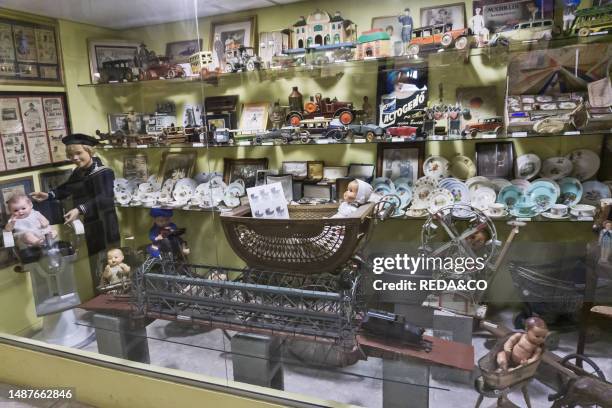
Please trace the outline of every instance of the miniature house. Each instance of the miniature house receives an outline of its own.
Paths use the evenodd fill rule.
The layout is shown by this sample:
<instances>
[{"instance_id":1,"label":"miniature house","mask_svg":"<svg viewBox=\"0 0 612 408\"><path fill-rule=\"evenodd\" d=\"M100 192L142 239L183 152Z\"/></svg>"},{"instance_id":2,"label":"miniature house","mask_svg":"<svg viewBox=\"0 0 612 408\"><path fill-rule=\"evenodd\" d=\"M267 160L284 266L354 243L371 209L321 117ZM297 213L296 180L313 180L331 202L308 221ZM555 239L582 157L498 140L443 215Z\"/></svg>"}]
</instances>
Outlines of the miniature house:
<instances>
[{"instance_id":1,"label":"miniature house","mask_svg":"<svg viewBox=\"0 0 612 408\"><path fill-rule=\"evenodd\" d=\"M356 27L354 23L341 17L340 12L336 12L332 18L326 11L317 10L306 18L302 17L293 26L293 47L300 48L306 48L314 46L337 44L355 41Z\"/></svg>"},{"instance_id":2,"label":"miniature house","mask_svg":"<svg viewBox=\"0 0 612 408\"><path fill-rule=\"evenodd\" d=\"M390 37L387 32L386 32L381 29L373 29L368 31L364 31L359 37L357 41L355 56L355 59L373 58L386 57L391 56L391 42Z\"/></svg>"}]
</instances>

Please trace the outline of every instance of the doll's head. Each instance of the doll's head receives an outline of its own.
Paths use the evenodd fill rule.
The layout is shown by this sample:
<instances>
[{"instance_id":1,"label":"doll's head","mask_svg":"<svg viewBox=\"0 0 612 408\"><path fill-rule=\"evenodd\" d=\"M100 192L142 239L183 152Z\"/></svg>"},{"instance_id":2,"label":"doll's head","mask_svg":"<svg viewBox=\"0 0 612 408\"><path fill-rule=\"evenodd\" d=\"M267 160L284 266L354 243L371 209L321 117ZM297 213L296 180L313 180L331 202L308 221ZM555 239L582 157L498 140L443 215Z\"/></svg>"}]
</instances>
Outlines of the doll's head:
<instances>
[{"instance_id":1,"label":"doll's head","mask_svg":"<svg viewBox=\"0 0 612 408\"><path fill-rule=\"evenodd\" d=\"M122 263L124 259L124 255L120 249L112 249L107 252L107 262L109 266L113 267L118 265Z\"/></svg>"},{"instance_id":2,"label":"doll's head","mask_svg":"<svg viewBox=\"0 0 612 408\"><path fill-rule=\"evenodd\" d=\"M525 322L525 328L527 337L529 341L533 344L542 345L545 341L546 337L548 334L548 329L546 324L544 320L538 317L529 317Z\"/></svg>"},{"instance_id":3,"label":"doll's head","mask_svg":"<svg viewBox=\"0 0 612 408\"><path fill-rule=\"evenodd\" d=\"M607 230L612 230L612 220L605 220L602 224L602 229Z\"/></svg>"},{"instance_id":4,"label":"doll's head","mask_svg":"<svg viewBox=\"0 0 612 408\"><path fill-rule=\"evenodd\" d=\"M477 231L466 238L467 242L473 250L480 249L484 247L487 241L491 238L487 229L483 229Z\"/></svg>"},{"instance_id":5,"label":"doll's head","mask_svg":"<svg viewBox=\"0 0 612 408\"><path fill-rule=\"evenodd\" d=\"M62 138L62 142L66 145L66 156L71 161L79 168L88 168L93 162L93 158L95 150L94 145L98 144L98 140L90 136L84 134L80 134L72 134Z\"/></svg>"},{"instance_id":6,"label":"doll's head","mask_svg":"<svg viewBox=\"0 0 612 408\"><path fill-rule=\"evenodd\" d=\"M355 179L349 183L347 190L343 196L344 200L349 203L354 203L363 204L368 201L372 192L372 187L367 183L359 179Z\"/></svg>"},{"instance_id":7,"label":"doll's head","mask_svg":"<svg viewBox=\"0 0 612 408\"><path fill-rule=\"evenodd\" d=\"M25 218L29 216L33 208L32 202L28 196L22 193L13 194L7 202L7 206L12 217L17 219L21 219Z\"/></svg>"},{"instance_id":8,"label":"doll's head","mask_svg":"<svg viewBox=\"0 0 612 408\"><path fill-rule=\"evenodd\" d=\"M151 217L153 217L154 223L157 227L162 228L169 226L172 220L171 219L173 215L173 211L168 209L153 208L150 212Z\"/></svg>"}]
</instances>

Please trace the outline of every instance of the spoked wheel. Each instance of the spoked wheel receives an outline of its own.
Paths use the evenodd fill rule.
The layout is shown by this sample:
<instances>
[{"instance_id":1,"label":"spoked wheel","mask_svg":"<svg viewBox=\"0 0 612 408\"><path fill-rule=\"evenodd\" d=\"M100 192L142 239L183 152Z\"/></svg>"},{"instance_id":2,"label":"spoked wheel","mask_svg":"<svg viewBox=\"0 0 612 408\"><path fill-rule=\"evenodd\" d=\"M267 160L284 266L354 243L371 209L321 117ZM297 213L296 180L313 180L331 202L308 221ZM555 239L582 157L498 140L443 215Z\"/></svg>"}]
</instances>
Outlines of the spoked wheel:
<instances>
[{"instance_id":1,"label":"spoked wheel","mask_svg":"<svg viewBox=\"0 0 612 408\"><path fill-rule=\"evenodd\" d=\"M566 367L571 369L571 364L577 365L582 364L582 369L591 375L599 378L603 381L607 381L605 375L595 362L590 358L580 354L570 354L565 356L560 360L560 364Z\"/></svg>"}]
</instances>

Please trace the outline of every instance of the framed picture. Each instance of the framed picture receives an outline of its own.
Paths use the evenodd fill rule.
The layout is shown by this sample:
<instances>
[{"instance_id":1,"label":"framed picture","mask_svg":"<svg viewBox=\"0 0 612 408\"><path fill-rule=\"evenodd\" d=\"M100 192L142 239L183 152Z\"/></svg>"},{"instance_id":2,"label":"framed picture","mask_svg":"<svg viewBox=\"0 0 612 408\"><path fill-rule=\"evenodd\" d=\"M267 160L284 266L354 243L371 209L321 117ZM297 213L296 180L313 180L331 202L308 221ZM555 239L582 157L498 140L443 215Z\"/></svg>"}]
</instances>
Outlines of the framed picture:
<instances>
[{"instance_id":1,"label":"framed picture","mask_svg":"<svg viewBox=\"0 0 612 408\"><path fill-rule=\"evenodd\" d=\"M290 202L294 200L293 191L293 179L292 175L288 174L289 175L266 175L266 184L270 184L278 182L280 183L283 190L284 195L287 201Z\"/></svg>"},{"instance_id":2,"label":"framed picture","mask_svg":"<svg viewBox=\"0 0 612 408\"><path fill-rule=\"evenodd\" d=\"M333 198L332 193L332 184L304 184L302 192L302 198L311 199L315 199L327 201L332 201Z\"/></svg>"},{"instance_id":3,"label":"framed picture","mask_svg":"<svg viewBox=\"0 0 612 408\"><path fill-rule=\"evenodd\" d=\"M262 185L266 184L266 179L268 175L278 175L278 171L276 170L266 169L268 170L257 170L256 175L256 186Z\"/></svg>"},{"instance_id":4,"label":"framed picture","mask_svg":"<svg viewBox=\"0 0 612 408\"><path fill-rule=\"evenodd\" d=\"M347 177L349 169L347 166L325 166L323 172L323 179L334 183L336 179L341 178Z\"/></svg>"},{"instance_id":5,"label":"framed picture","mask_svg":"<svg viewBox=\"0 0 612 408\"><path fill-rule=\"evenodd\" d=\"M399 21L398 14L394 16L388 16L372 17L371 29L380 29L386 32L390 36L391 42L392 56L400 56L404 54L404 45L401 37L402 25Z\"/></svg>"},{"instance_id":6,"label":"framed picture","mask_svg":"<svg viewBox=\"0 0 612 408\"><path fill-rule=\"evenodd\" d=\"M366 164L350 163L348 171L348 177L360 179L367 182L371 182L374 174L375 165L371 164Z\"/></svg>"},{"instance_id":7,"label":"framed picture","mask_svg":"<svg viewBox=\"0 0 612 408\"><path fill-rule=\"evenodd\" d=\"M295 180L305 180L308 176L308 161L286 161L282 162L281 171L282 174L291 174Z\"/></svg>"},{"instance_id":8,"label":"framed picture","mask_svg":"<svg viewBox=\"0 0 612 408\"><path fill-rule=\"evenodd\" d=\"M209 49L213 50L214 58L219 58L219 61L225 61L225 49L228 47L235 47L242 46L253 47L255 43L256 23L256 16L250 16L239 20L231 21L217 21L211 23L211 27Z\"/></svg>"},{"instance_id":9,"label":"framed picture","mask_svg":"<svg viewBox=\"0 0 612 408\"><path fill-rule=\"evenodd\" d=\"M265 102L259 102L255 103L247 103L243 104L242 114L241 115L239 128L242 130L264 130L267 128L268 116L269 103Z\"/></svg>"},{"instance_id":10,"label":"framed picture","mask_svg":"<svg viewBox=\"0 0 612 408\"><path fill-rule=\"evenodd\" d=\"M10 217L9 217L7 209L7 201L11 198L13 194L18 193L28 194L33 192L34 190L32 177L23 177L19 178L11 179L0 182L0 203L1 213L0 217L3 224L7 222Z\"/></svg>"},{"instance_id":11,"label":"framed picture","mask_svg":"<svg viewBox=\"0 0 612 408\"><path fill-rule=\"evenodd\" d=\"M51 224L63 223L63 214L74 207L71 197L60 201L48 200L37 204L37 210L39 211L48 218ZM72 173L72 170L58 170L60 171L45 172L39 174L40 191L47 192L56 188L63 183L66 182Z\"/></svg>"},{"instance_id":12,"label":"framed picture","mask_svg":"<svg viewBox=\"0 0 612 408\"><path fill-rule=\"evenodd\" d=\"M41 191L47 192L58 187L60 185L67 181L71 174L72 174L73 170L67 169L69 170L61 170L49 172L44 172L39 174L40 190Z\"/></svg>"},{"instance_id":13,"label":"framed picture","mask_svg":"<svg viewBox=\"0 0 612 408\"><path fill-rule=\"evenodd\" d=\"M226 128L231 129L231 113L220 113L218 114L207 114L205 117L205 123L206 129L210 132L214 132L215 129Z\"/></svg>"},{"instance_id":14,"label":"framed picture","mask_svg":"<svg viewBox=\"0 0 612 408\"><path fill-rule=\"evenodd\" d=\"M230 159L224 158L224 172L223 174L225 183L228 184L238 179L242 179L244 182L247 188L256 186L256 179L258 170L264 170L268 168L268 158L244 159Z\"/></svg>"},{"instance_id":15,"label":"framed picture","mask_svg":"<svg viewBox=\"0 0 612 408\"><path fill-rule=\"evenodd\" d=\"M168 179L173 179L177 180L183 178L188 178L192 175L195 165L197 154L196 152L169 152L165 151L162 156L162 160L159 173L158 174L158 178L163 182Z\"/></svg>"},{"instance_id":16,"label":"framed picture","mask_svg":"<svg viewBox=\"0 0 612 408\"><path fill-rule=\"evenodd\" d=\"M109 132L112 134L118 131L122 131L127 133L129 129L128 120L128 113L112 113L108 115Z\"/></svg>"},{"instance_id":17,"label":"framed picture","mask_svg":"<svg viewBox=\"0 0 612 408\"><path fill-rule=\"evenodd\" d=\"M503 178L509 180L514 178L513 170L514 168L514 147L513 142L490 142L486 143L476 143L476 150L477 175L493 178Z\"/></svg>"},{"instance_id":18,"label":"framed picture","mask_svg":"<svg viewBox=\"0 0 612 408\"><path fill-rule=\"evenodd\" d=\"M489 119L497 116L498 108L497 103L496 90L496 86L485 86L481 87L462 87L456 89L456 100L461 103L462 108L469 108L471 117L472 118L464 123L470 125L480 123L485 119ZM500 111L504 108L500 106Z\"/></svg>"},{"instance_id":19,"label":"framed picture","mask_svg":"<svg viewBox=\"0 0 612 408\"><path fill-rule=\"evenodd\" d=\"M123 178L130 180L136 180L139 182L146 182L149 176L148 169L147 156L143 154L137 154L133 155L124 156L123 163Z\"/></svg>"},{"instance_id":20,"label":"framed picture","mask_svg":"<svg viewBox=\"0 0 612 408\"><path fill-rule=\"evenodd\" d=\"M424 158L425 147L425 143L380 143L377 147L377 168L376 173L377 177L383 176L394 180L401 177L406 177L415 182L418 177L422 176L422 170Z\"/></svg>"},{"instance_id":21,"label":"framed picture","mask_svg":"<svg viewBox=\"0 0 612 408\"><path fill-rule=\"evenodd\" d=\"M420 27L435 25L439 25L443 24L452 27L452 30L461 29L466 27L466 21L465 2L429 7L424 7L420 9Z\"/></svg>"},{"instance_id":22,"label":"framed picture","mask_svg":"<svg viewBox=\"0 0 612 408\"><path fill-rule=\"evenodd\" d=\"M103 63L108 61L123 60L130 60L134 62L138 53L140 42L127 41L123 40L89 40L88 44L89 48L89 58L91 79L92 83L98 83L100 79L100 69ZM133 62L130 66L134 66Z\"/></svg>"},{"instance_id":23,"label":"framed picture","mask_svg":"<svg viewBox=\"0 0 612 408\"><path fill-rule=\"evenodd\" d=\"M318 181L322 180L323 176L324 162L322 161L307 161L307 181Z\"/></svg>"},{"instance_id":24,"label":"framed picture","mask_svg":"<svg viewBox=\"0 0 612 408\"><path fill-rule=\"evenodd\" d=\"M482 16L484 26L486 27L491 35L499 31L506 29L510 29L517 23L533 20L542 19L548 19L553 17L554 0L474 0L472 4L473 6L474 15Z\"/></svg>"},{"instance_id":25,"label":"framed picture","mask_svg":"<svg viewBox=\"0 0 612 408\"><path fill-rule=\"evenodd\" d=\"M187 40L168 43L166 45L166 51L165 55L169 60L170 63L175 64L185 63L189 62L189 57L194 54L198 52L202 49L202 38L199 39Z\"/></svg>"},{"instance_id":26,"label":"framed picture","mask_svg":"<svg viewBox=\"0 0 612 408\"><path fill-rule=\"evenodd\" d=\"M2 143L3 153L5 160L7 170L14 170L29 167L30 165L27 152L25 134L21 133L9 133L7 134L0 134L0 139Z\"/></svg>"}]
</instances>

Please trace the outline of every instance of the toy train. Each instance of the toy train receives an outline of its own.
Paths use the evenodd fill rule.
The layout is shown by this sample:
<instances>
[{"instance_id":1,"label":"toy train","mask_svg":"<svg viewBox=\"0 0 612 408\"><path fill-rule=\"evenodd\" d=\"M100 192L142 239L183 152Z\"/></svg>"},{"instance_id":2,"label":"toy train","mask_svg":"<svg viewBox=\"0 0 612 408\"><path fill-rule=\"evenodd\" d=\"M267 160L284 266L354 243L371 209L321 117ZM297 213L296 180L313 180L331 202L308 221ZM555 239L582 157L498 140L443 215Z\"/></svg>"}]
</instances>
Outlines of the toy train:
<instances>
[{"instance_id":1,"label":"toy train","mask_svg":"<svg viewBox=\"0 0 612 408\"><path fill-rule=\"evenodd\" d=\"M361 329L372 335L377 337L399 341L402 345L411 347L429 352L432 350L432 342L423 338L424 329L407 322L404 316L378 310L371 309L366 312L361 325Z\"/></svg>"}]
</instances>

